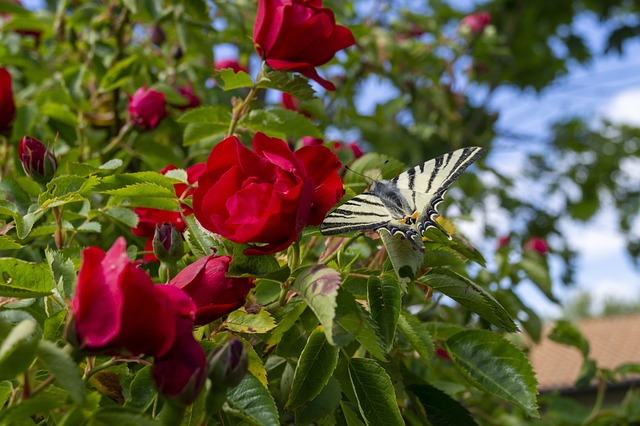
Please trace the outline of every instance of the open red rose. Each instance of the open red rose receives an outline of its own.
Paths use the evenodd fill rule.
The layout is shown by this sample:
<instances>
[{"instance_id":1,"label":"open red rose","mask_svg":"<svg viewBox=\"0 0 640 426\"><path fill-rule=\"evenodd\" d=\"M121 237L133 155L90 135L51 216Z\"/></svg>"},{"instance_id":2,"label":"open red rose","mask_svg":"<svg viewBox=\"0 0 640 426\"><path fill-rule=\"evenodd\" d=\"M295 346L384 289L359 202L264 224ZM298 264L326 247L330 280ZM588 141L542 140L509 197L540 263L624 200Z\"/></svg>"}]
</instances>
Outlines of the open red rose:
<instances>
[{"instance_id":1,"label":"open red rose","mask_svg":"<svg viewBox=\"0 0 640 426\"><path fill-rule=\"evenodd\" d=\"M135 92L133 96L129 98L129 103L128 112L131 122L140 127L147 129L152 129L156 127L166 115L166 110L167 102L164 94L158 91L141 87Z\"/></svg>"},{"instance_id":2,"label":"open red rose","mask_svg":"<svg viewBox=\"0 0 640 426\"><path fill-rule=\"evenodd\" d=\"M193 207L195 216L205 228L237 243L266 243L266 246L254 247L245 251L246 254L264 254L277 252L292 244L306 225L319 225L328 211L343 195L342 183L338 174L341 164L338 158L325 146L306 146L292 153L285 141L258 133L253 138L253 151L244 146L235 135L227 138L214 147L208 159L206 171L199 178L197 188L193 196Z\"/></svg>"},{"instance_id":3,"label":"open red rose","mask_svg":"<svg viewBox=\"0 0 640 426\"><path fill-rule=\"evenodd\" d=\"M147 241L145 245L145 251L150 252L144 255L144 261L157 261L157 259L153 254L153 239L155 232L156 226L165 223L169 223L176 227L182 233L186 227L182 215L186 216L192 214L192 210L188 206L183 204L182 207L182 214L178 211L171 211L152 208L146 208L140 207L134 208L134 212L138 215L139 219L137 227L132 229L133 234L138 236L147 237ZM204 171L206 167L204 163L198 163L186 169L189 184L195 183ZM181 183L173 185L178 197L182 197L187 189L187 185ZM165 174L171 170L178 168L170 164L159 173ZM191 195L195 189L189 189L186 195Z\"/></svg>"},{"instance_id":4,"label":"open red rose","mask_svg":"<svg viewBox=\"0 0 640 426\"><path fill-rule=\"evenodd\" d=\"M253 40L258 53L270 67L279 70L298 72L307 77L316 81L327 90L335 90L335 86L330 82L320 77L315 68L328 62L332 59L336 52L355 44L355 40L350 30L343 26L336 25L334 14L330 9L322 7L322 0L259 0L256 20L253 33Z\"/></svg>"},{"instance_id":5,"label":"open red rose","mask_svg":"<svg viewBox=\"0 0 640 426\"><path fill-rule=\"evenodd\" d=\"M98 247L90 247L84 250L76 290L71 304L74 315L74 323L80 349L102 352L107 351L126 351L134 355L144 354L154 356L163 356L173 346L179 331L176 327L176 316L190 317L192 322L195 315L195 304L182 292L173 291L168 292L159 285L155 285L150 277L141 269L135 266L127 256L125 239L120 237L106 253Z\"/></svg>"},{"instance_id":6,"label":"open red rose","mask_svg":"<svg viewBox=\"0 0 640 426\"><path fill-rule=\"evenodd\" d=\"M0 67L0 133L8 131L16 115L16 109L13 96L11 76L9 72L4 68Z\"/></svg>"},{"instance_id":7,"label":"open red rose","mask_svg":"<svg viewBox=\"0 0 640 426\"><path fill-rule=\"evenodd\" d=\"M247 295L252 287L252 280L245 278L227 278L226 275L231 261L231 257L211 255L200 259L185 268L172 279L169 285L180 288L188 294L197 306L195 325L203 325L209 323L243 306Z\"/></svg>"}]
</instances>

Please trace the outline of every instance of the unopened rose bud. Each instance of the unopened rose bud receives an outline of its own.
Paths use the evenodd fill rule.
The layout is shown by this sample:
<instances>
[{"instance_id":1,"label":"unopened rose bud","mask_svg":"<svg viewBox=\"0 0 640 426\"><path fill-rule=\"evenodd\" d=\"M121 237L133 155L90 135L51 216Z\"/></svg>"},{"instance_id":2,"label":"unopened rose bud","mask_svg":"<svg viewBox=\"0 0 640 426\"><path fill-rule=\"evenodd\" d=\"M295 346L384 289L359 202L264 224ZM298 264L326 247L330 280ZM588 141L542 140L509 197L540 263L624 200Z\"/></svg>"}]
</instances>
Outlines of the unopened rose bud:
<instances>
[{"instance_id":1,"label":"unopened rose bud","mask_svg":"<svg viewBox=\"0 0 640 426\"><path fill-rule=\"evenodd\" d=\"M183 243L181 234L175 226L169 223L164 223L161 225L156 227L156 229L152 243L154 255L161 261L174 262L181 258L184 253Z\"/></svg>"},{"instance_id":2,"label":"unopened rose bud","mask_svg":"<svg viewBox=\"0 0 640 426\"><path fill-rule=\"evenodd\" d=\"M25 173L34 180L41 183L47 183L53 178L58 166L57 160L54 154L46 148L44 144L33 137L25 136L20 141L18 148L18 153Z\"/></svg>"},{"instance_id":3,"label":"unopened rose bud","mask_svg":"<svg viewBox=\"0 0 640 426\"><path fill-rule=\"evenodd\" d=\"M485 28L490 22L490 16L488 12L479 12L477 13L471 14L464 17L461 21L460 26L460 30L463 34L470 33L475 36L479 36L483 32Z\"/></svg>"},{"instance_id":4,"label":"unopened rose bud","mask_svg":"<svg viewBox=\"0 0 640 426\"><path fill-rule=\"evenodd\" d=\"M237 385L242 380L246 373L248 368L248 350L239 339L233 338L223 347L213 351L210 356L208 361L209 371L209 377L216 386L232 387Z\"/></svg>"},{"instance_id":5,"label":"unopened rose bud","mask_svg":"<svg viewBox=\"0 0 640 426\"><path fill-rule=\"evenodd\" d=\"M156 24L157 25L154 25L151 31L150 39L153 44L157 46L161 46L164 42L166 39L166 35L165 33L162 29L160 25Z\"/></svg>"},{"instance_id":6,"label":"unopened rose bud","mask_svg":"<svg viewBox=\"0 0 640 426\"><path fill-rule=\"evenodd\" d=\"M155 128L166 115L166 108L167 102L164 94L155 90L142 87L137 90L131 98L130 96L128 111L131 122L140 127L151 129Z\"/></svg>"}]
</instances>

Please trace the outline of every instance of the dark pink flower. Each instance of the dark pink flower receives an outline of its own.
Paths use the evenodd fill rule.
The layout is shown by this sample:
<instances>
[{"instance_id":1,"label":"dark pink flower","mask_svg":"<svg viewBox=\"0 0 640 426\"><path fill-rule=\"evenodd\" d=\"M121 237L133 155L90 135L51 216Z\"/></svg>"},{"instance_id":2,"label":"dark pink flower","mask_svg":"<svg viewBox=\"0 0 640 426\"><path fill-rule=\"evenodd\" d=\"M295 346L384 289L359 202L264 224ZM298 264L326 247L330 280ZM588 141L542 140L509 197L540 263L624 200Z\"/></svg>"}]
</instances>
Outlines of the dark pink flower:
<instances>
[{"instance_id":1,"label":"dark pink flower","mask_svg":"<svg viewBox=\"0 0 640 426\"><path fill-rule=\"evenodd\" d=\"M464 17L461 21L461 27L466 28L474 35L480 35L484 31L485 27L489 24L490 20L490 16L488 12L480 12L471 14Z\"/></svg>"},{"instance_id":2,"label":"dark pink flower","mask_svg":"<svg viewBox=\"0 0 640 426\"><path fill-rule=\"evenodd\" d=\"M186 109L193 108L197 107L201 105L201 101L199 97L195 93L191 84L186 84L177 88L178 92L189 102L187 104L179 107L181 109Z\"/></svg>"},{"instance_id":3,"label":"dark pink flower","mask_svg":"<svg viewBox=\"0 0 640 426\"><path fill-rule=\"evenodd\" d=\"M55 156L43 143L36 139L25 135L20 141L18 148L18 153L24 170L27 175L38 182L44 183L48 182L53 178L58 166L57 160Z\"/></svg>"},{"instance_id":4,"label":"dark pink flower","mask_svg":"<svg viewBox=\"0 0 640 426\"><path fill-rule=\"evenodd\" d=\"M525 251L535 251L542 255L546 255L548 252L548 246L545 240L542 238L534 236L528 239L525 243L523 247Z\"/></svg>"},{"instance_id":5,"label":"dark pink flower","mask_svg":"<svg viewBox=\"0 0 640 426\"><path fill-rule=\"evenodd\" d=\"M141 87L136 91L132 97L129 97L129 104L128 111L131 122L140 127L147 129L154 129L166 115L166 109L167 103L164 94L158 91Z\"/></svg>"},{"instance_id":6,"label":"dark pink flower","mask_svg":"<svg viewBox=\"0 0 640 426\"><path fill-rule=\"evenodd\" d=\"M246 73L250 73L249 72L246 66L241 65L237 59L223 59L215 61L215 69L220 70L230 68L236 73L242 71Z\"/></svg>"}]
</instances>

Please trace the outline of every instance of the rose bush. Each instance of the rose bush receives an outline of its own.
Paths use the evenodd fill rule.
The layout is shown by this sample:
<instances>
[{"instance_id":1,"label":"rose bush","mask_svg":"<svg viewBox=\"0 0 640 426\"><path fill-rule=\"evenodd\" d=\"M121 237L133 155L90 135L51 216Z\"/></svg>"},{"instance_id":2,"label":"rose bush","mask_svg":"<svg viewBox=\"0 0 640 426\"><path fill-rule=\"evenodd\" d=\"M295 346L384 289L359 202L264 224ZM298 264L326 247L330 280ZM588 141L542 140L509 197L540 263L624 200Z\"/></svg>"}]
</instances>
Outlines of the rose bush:
<instances>
[{"instance_id":1,"label":"rose bush","mask_svg":"<svg viewBox=\"0 0 640 426\"><path fill-rule=\"evenodd\" d=\"M331 60L337 52L355 44L355 40L350 30L344 26L336 25L333 11L322 7L322 0L259 0L257 16L253 32L253 41L259 54L271 68L279 70L297 72L317 82L327 90L335 90L334 84L319 76L315 67L325 64Z\"/></svg>"},{"instance_id":2,"label":"rose bush","mask_svg":"<svg viewBox=\"0 0 640 426\"><path fill-rule=\"evenodd\" d=\"M170 281L169 285L180 288L190 296L197 307L195 324L200 325L207 324L239 308L245 304L245 299L253 285L253 280L245 278L226 278L231 261L231 257L210 255L199 259L185 268Z\"/></svg>"},{"instance_id":3,"label":"rose bush","mask_svg":"<svg viewBox=\"0 0 640 426\"><path fill-rule=\"evenodd\" d=\"M237 243L262 243L267 245L254 247L245 251L246 254L273 253L280 251L292 244L306 225L319 225L329 210L344 195L339 173L341 164L337 157L325 146L308 146L292 152L285 141L258 133L253 137L253 151L244 146L237 137L229 137L215 146L208 159L205 172L199 178L197 188L193 196L193 205L195 216L205 228Z\"/></svg>"},{"instance_id":4,"label":"rose bush","mask_svg":"<svg viewBox=\"0 0 640 426\"><path fill-rule=\"evenodd\" d=\"M13 96L11 74L4 68L0 67L0 133L7 131L15 118L16 113L16 109Z\"/></svg>"},{"instance_id":5,"label":"rose bush","mask_svg":"<svg viewBox=\"0 0 640 426\"><path fill-rule=\"evenodd\" d=\"M128 112L131 122L140 127L147 129L152 129L156 127L166 115L166 110L167 102L164 94L158 91L141 87L135 92L133 96L129 98L129 103Z\"/></svg>"}]
</instances>

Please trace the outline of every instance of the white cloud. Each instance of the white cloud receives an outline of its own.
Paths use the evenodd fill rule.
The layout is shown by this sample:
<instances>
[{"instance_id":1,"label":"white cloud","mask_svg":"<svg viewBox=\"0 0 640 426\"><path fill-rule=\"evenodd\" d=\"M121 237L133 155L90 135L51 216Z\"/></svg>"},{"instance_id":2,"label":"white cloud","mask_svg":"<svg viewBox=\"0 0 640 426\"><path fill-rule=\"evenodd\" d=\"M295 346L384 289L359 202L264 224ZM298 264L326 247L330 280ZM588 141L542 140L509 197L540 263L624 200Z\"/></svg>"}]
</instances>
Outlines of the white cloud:
<instances>
[{"instance_id":1,"label":"white cloud","mask_svg":"<svg viewBox=\"0 0 640 426\"><path fill-rule=\"evenodd\" d=\"M618 124L626 124L636 126L640 126L640 87L632 87L617 94L609 101L601 112L604 117Z\"/></svg>"}]
</instances>

